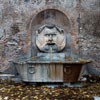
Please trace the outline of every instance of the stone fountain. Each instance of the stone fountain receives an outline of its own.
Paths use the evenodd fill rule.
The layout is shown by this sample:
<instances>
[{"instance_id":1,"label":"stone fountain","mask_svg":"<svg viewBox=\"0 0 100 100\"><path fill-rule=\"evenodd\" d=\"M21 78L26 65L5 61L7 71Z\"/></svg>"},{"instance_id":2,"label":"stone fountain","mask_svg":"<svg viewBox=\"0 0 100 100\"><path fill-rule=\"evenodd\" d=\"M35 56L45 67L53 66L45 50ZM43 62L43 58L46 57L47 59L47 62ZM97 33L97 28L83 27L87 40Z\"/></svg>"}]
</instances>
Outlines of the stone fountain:
<instances>
[{"instance_id":1,"label":"stone fountain","mask_svg":"<svg viewBox=\"0 0 100 100\"><path fill-rule=\"evenodd\" d=\"M65 28L63 28L63 25L60 25L56 22L58 21L59 23L59 20L52 22L51 18L52 19L55 19L51 16L53 16L55 10L47 10L51 12L50 13L46 19L46 13L44 10L43 13L45 18L43 18L44 21L39 22L35 29L34 27L34 32L35 33L31 32L30 39L30 46L29 53L26 55L30 55L25 57L24 57L20 55L22 57L18 57L14 62L15 66L16 66L17 70L21 77L23 81L28 82L74 82L78 81L84 64L88 63L90 61L83 60L74 52L71 44L71 40L70 33L67 32ZM37 24L36 20L33 22ZM56 14L58 12L57 10ZM53 11L53 15L52 13ZM39 18L38 20L40 20ZM62 24L61 22L60 24ZM66 25L65 23L64 25Z\"/></svg>"},{"instance_id":2,"label":"stone fountain","mask_svg":"<svg viewBox=\"0 0 100 100\"><path fill-rule=\"evenodd\" d=\"M40 27L36 32L36 42L37 49L40 51L37 54L37 56L32 56L32 58L28 59L19 59L15 61L16 65L17 65L16 67L18 71L21 76L23 81L30 82L70 82L77 81L79 77L82 68L82 65L86 63L87 62L80 62L78 57L75 57L78 55L71 54L69 57L68 54L63 52L63 51L66 47L66 39L65 35L64 30L54 25L47 24Z\"/></svg>"}]
</instances>

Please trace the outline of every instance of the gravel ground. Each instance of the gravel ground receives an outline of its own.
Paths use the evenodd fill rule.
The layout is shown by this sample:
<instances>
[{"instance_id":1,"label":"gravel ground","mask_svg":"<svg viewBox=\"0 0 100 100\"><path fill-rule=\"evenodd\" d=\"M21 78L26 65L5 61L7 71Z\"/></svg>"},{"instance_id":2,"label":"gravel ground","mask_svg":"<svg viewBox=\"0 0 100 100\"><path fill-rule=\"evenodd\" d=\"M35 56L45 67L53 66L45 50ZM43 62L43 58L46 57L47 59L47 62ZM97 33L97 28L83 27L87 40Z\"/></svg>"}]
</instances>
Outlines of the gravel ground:
<instances>
[{"instance_id":1,"label":"gravel ground","mask_svg":"<svg viewBox=\"0 0 100 100\"><path fill-rule=\"evenodd\" d=\"M85 87L78 88L80 87L69 87L61 85L57 86L52 88L47 86L48 85L42 84L40 83L36 85L21 83L16 83L9 80L0 80L0 100L94 100L94 96L100 96L100 84L99 82L95 82L91 83L84 82L80 83Z\"/></svg>"}]
</instances>

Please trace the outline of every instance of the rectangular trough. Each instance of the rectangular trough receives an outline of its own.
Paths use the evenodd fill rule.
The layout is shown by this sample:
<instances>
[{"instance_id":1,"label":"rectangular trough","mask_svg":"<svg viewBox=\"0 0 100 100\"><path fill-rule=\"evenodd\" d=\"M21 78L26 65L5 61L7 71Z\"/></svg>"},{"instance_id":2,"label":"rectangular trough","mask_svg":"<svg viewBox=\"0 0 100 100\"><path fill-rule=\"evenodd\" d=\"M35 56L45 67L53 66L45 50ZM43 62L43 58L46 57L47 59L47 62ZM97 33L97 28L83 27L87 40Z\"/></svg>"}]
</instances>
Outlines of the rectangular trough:
<instances>
[{"instance_id":1,"label":"rectangular trough","mask_svg":"<svg viewBox=\"0 0 100 100\"><path fill-rule=\"evenodd\" d=\"M28 82L74 82L78 81L82 68L85 63L83 62L70 62L60 61L62 62L56 61L29 61L25 63L21 62L17 63L19 62L16 63L15 61L15 63L17 70L21 77L23 81Z\"/></svg>"}]
</instances>

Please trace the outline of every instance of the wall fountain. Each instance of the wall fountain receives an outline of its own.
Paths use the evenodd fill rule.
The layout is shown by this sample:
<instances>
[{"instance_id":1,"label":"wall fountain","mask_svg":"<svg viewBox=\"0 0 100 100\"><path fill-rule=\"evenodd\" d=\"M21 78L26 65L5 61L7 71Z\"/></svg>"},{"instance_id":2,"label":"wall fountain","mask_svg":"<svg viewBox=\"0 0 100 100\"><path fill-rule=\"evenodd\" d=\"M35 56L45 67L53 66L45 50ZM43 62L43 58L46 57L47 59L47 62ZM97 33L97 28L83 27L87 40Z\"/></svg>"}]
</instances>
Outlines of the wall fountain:
<instances>
[{"instance_id":1,"label":"wall fountain","mask_svg":"<svg viewBox=\"0 0 100 100\"><path fill-rule=\"evenodd\" d=\"M29 26L29 30L30 34L28 37L30 37L29 39L30 43L30 47L27 52L26 57L24 57L21 55L15 60L14 61L15 67L16 65L17 70L21 77L23 81L28 82L75 82L79 80L80 75L82 71L83 65L89 62L89 61L81 59L74 49L74 48L71 43L72 43L70 32L70 21L68 21L68 18L61 12L57 10L48 8L50 9L47 9L39 12L35 18L34 21L31 21L31 29Z\"/></svg>"}]
</instances>

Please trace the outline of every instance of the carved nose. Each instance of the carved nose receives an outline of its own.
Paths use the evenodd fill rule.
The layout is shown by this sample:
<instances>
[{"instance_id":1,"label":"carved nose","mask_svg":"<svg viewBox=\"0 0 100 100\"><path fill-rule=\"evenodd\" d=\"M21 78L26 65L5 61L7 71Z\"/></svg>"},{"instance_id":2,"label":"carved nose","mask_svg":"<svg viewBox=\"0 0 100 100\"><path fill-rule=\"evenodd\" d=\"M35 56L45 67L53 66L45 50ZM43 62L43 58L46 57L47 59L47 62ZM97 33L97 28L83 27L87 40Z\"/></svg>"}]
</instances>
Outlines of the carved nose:
<instances>
[{"instance_id":1,"label":"carved nose","mask_svg":"<svg viewBox=\"0 0 100 100\"><path fill-rule=\"evenodd\" d=\"M51 39L49 39L50 44L53 40Z\"/></svg>"},{"instance_id":2,"label":"carved nose","mask_svg":"<svg viewBox=\"0 0 100 100\"><path fill-rule=\"evenodd\" d=\"M52 36L50 35L48 40L52 42L53 40Z\"/></svg>"},{"instance_id":3,"label":"carved nose","mask_svg":"<svg viewBox=\"0 0 100 100\"><path fill-rule=\"evenodd\" d=\"M49 39L49 42L52 42L53 40L51 36Z\"/></svg>"}]
</instances>

